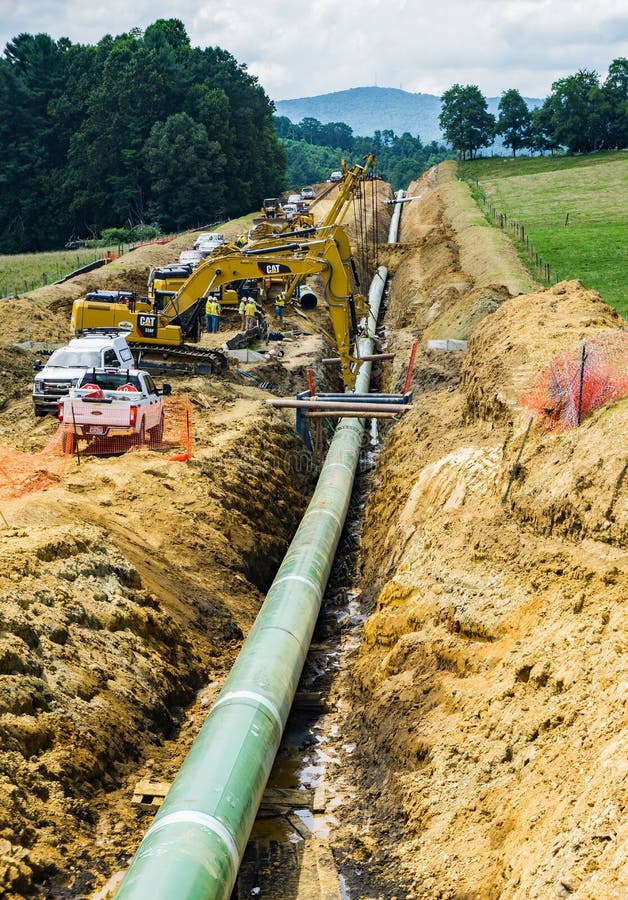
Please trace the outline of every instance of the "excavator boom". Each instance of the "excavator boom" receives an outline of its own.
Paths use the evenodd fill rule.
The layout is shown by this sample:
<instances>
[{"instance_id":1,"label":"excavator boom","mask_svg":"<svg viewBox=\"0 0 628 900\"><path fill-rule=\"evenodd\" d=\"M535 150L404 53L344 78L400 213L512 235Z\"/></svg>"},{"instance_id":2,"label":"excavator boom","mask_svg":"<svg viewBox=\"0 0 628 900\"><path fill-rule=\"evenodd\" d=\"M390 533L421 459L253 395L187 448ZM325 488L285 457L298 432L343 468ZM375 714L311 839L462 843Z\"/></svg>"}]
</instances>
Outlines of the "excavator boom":
<instances>
[{"instance_id":1,"label":"excavator boom","mask_svg":"<svg viewBox=\"0 0 628 900\"><path fill-rule=\"evenodd\" d=\"M207 296L234 282L272 277L282 277L293 280L320 274L337 344L345 386L350 390L354 386L359 361L353 354L359 321L368 311L366 299L352 290L351 248L345 232L337 225L318 230L314 239L251 249L233 250L216 257L209 257L198 266L176 294L169 299L162 310L133 307L131 303L94 303L86 299L76 301L73 307L72 324L74 330L81 332L98 328L126 328L129 332L127 339L130 343L182 345L186 324L199 319Z\"/></svg>"}]
</instances>

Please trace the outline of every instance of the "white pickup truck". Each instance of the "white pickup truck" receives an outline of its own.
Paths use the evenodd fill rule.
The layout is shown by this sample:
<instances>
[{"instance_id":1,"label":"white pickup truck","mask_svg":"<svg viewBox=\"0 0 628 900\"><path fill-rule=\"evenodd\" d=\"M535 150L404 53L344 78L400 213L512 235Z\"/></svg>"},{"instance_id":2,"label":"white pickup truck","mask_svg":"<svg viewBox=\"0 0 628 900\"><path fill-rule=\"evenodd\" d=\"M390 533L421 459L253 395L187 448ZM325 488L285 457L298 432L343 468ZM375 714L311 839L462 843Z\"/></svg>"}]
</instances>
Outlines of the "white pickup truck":
<instances>
[{"instance_id":1,"label":"white pickup truck","mask_svg":"<svg viewBox=\"0 0 628 900\"><path fill-rule=\"evenodd\" d=\"M148 434L151 444L159 444L163 438L164 422L164 410L163 397L171 393L171 385L165 384L160 392L149 373L143 370L91 369L84 374L78 386L71 389L69 395L59 400L58 415L62 428L64 452L73 453L81 438L89 443L104 442L114 451L127 449L131 444L144 445Z\"/></svg>"}]
</instances>

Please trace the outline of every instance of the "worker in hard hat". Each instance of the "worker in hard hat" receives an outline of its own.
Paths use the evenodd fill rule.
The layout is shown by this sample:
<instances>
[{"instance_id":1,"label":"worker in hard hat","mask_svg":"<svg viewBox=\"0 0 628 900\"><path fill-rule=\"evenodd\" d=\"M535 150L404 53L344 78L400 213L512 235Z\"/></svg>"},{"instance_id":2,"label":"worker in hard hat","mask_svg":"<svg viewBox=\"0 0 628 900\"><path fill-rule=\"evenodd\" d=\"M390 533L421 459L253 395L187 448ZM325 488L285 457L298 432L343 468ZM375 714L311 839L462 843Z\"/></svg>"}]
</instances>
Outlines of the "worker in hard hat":
<instances>
[{"instance_id":1,"label":"worker in hard hat","mask_svg":"<svg viewBox=\"0 0 628 900\"><path fill-rule=\"evenodd\" d=\"M245 306L245 330L252 329L255 325L255 321L257 312L257 308L254 300L250 297L248 297Z\"/></svg>"},{"instance_id":2,"label":"worker in hard hat","mask_svg":"<svg viewBox=\"0 0 628 900\"><path fill-rule=\"evenodd\" d=\"M283 323L284 310L285 304L285 293L282 291L280 291L275 298L275 318L279 320L280 323Z\"/></svg>"},{"instance_id":3,"label":"worker in hard hat","mask_svg":"<svg viewBox=\"0 0 628 900\"><path fill-rule=\"evenodd\" d=\"M216 333L219 329L219 319L221 312L221 308L216 296L210 295L207 299L205 307L207 333Z\"/></svg>"},{"instance_id":4,"label":"worker in hard hat","mask_svg":"<svg viewBox=\"0 0 628 900\"><path fill-rule=\"evenodd\" d=\"M241 317L241 326L242 330L245 330L246 320L246 315L245 311L246 305L248 298L247 294L243 294L241 297L238 309L238 311Z\"/></svg>"}]
</instances>

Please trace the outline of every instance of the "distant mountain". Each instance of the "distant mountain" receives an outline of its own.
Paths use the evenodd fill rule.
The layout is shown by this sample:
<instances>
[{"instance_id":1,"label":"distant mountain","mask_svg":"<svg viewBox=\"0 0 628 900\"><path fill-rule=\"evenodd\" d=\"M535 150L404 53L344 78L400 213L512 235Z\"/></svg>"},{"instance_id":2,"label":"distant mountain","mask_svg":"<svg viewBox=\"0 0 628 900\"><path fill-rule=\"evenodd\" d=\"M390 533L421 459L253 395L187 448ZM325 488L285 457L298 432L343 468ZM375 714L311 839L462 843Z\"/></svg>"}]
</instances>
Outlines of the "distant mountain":
<instances>
[{"instance_id":1,"label":"distant mountain","mask_svg":"<svg viewBox=\"0 0 628 900\"><path fill-rule=\"evenodd\" d=\"M372 136L376 130L392 130L399 136L407 131L414 136L418 134L424 144L442 140L438 119L441 107L440 97L431 94L413 93L394 88L362 87L305 98L275 101L277 115L285 116L295 123L299 123L303 118L312 117L324 124L331 122L343 122L350 126L355 136ZM488 110L496 116L499 98L487 98ZM524 98L531 109L539 106L543 101L537 98Z\"/></svg>"}]
</instances>

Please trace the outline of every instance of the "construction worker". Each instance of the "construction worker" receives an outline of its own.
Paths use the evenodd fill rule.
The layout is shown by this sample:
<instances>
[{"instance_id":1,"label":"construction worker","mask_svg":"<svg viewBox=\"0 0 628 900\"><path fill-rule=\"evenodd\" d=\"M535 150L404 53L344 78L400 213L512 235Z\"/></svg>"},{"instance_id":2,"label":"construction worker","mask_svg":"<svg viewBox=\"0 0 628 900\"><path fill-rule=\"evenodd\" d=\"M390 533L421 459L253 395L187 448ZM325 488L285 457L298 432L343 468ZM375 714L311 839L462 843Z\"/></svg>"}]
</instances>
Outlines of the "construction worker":
<instances>
[{"instance_id":1,"label":"construction worker","mask_svg":"<svg viewBox=\"0 0 628 900\"><path fill-rule=\"evenodd\" d=\"M238 309L238 311L241 317L241 329L245 331L245 323L246 316L245 311L246 303L249 298L248 298L247 294L243 294L241 297Z\"/></svg>"},{"instance_id":2,"label":"construction worker","mask_svg":"<svg viewBox=\"0 0 628 900\"><path fill-rule=\"evenodd\" d=\"M285 304L285 294L282 290L277 295L275 299L275 318L279 320L280 323L283 323L284 310Z\"/></svg>"},{"instance_id":3,"label":"construction worker","mask_svg":"<svg viewBox=\"0 0 628 900\"><path fill-rule=\"evenodd\" d=\"M248 297L245 306L245 330L252 329L255 325L257 309L255 302L251 297Z\"/></svg>"},{"instance_id":4,"label":"construction worker","mask_svg":"<svg viewBox=\"0 0 628 900\"><path fill-rule=\"evenodd\" d=\"M207 331L209 333L216 333L219 329L219 319L221 311L220 305L216 297L211 294L207 299L205 308Z\"/></svg>"}]
</instances>

